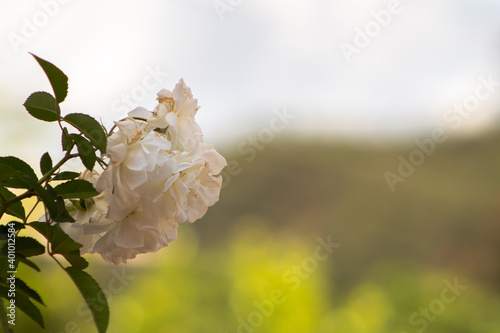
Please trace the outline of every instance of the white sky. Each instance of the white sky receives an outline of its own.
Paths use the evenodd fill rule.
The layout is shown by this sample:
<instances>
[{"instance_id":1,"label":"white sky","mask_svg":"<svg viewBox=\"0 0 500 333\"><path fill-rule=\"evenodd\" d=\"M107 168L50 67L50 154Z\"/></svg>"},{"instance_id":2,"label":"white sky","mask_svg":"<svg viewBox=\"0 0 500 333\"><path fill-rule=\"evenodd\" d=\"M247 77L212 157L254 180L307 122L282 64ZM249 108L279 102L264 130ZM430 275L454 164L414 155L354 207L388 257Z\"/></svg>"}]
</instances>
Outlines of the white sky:
<instances>
[{"instance_id":1,"label":"white sky","mask_svg":"<svg viewBox=\"0 0 500 333\"><path fill-rule=\"evenodd\" d=\"M493 0L401 0L401 13L392 16L391 22L348 65L339 47L342 42L353 43L356 27L362 28L373 19L370 12L385 9L390 1L368 0L307 1L291 0L270 1L260 0L242 0L220 20L212 0L172 1L85 1L67 0L24 1L4 0L0 5L0 93L2 97L0 145L31 121L21 105L31 92L50 89L45 75L27 52L32 52L61 68L69 77L70 86L68 98L62 105L63 112L86 112L109 123L124 115L114 109L123 107L121 96L138 90L151 68L170 73L153 88L147 89L147 95L132 101L134 106L154 107L156 92L161 88L171 89L182 76L202 107L198 119L208 141L220 141L267 124L275 108L285 108L298 115L293 125L303 131L357 136L406 134L439 125L446 109L473 93L479 76L494 75L500 82L500 19L500 2ZM463 129L492 122L494 111L500 110L499 94L495 92L467 122ZM28 21L40 25L16 50L9 39L15 34L22 37Z\"/></svg>"}]
</instances>

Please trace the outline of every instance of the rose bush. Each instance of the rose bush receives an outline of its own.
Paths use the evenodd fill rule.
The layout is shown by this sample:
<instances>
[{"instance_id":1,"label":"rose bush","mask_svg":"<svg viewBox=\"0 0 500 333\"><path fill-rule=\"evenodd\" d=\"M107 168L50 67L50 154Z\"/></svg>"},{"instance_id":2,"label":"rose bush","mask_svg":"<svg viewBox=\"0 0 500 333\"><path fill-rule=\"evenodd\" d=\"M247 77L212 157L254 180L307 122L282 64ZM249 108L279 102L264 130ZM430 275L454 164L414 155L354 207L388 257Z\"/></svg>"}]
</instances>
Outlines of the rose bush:
<instances>
[{"instance_id":1,"label":"rose bush","mask_svg":"<svg viewBox=\"0 0 500 333\"><path fill-rule=\"evenodd\" d=\"M3 298L9 303L9 313L0 310L0 325L6 333L15 325L15 312L18 308L41 327L45 328L42 313L36 304L45 305L39 293L17 276L17 266L26 266L19 271L43 272L31 258L46 253L64 271L79 290L93 318L98 332L105 333L108 328L110 313L106 295L95 280L86 270L90 263L81 255L85 253L99 253L106 262L117 264L124 263L142 253L157 251L176 239L178 226L186 221L193 222L203 216L209 207L218 201L222 180L220 174L226 163L223 157L210 145L203 142L202 132L195 119L199 107L182 78L173 91L161 90L158 94L158 103L152 112L139 107L108 130L93 117L83 113L63 113L61 106L68 94L68 77L52 63L33 55L50 82L52 92L38 91L30 94L23 105L28 113L36 119L48 123L56 123L61 131L61 148L64 155L55 161L48 151L41 156L38 171L17 156L0 156L0 217L8 223L0 224L0 265L0 278L4 281L10 280L11 291L0 293L0 307L4 307ZM84 172L65 170L65 164L77 158L84 167ZM40 205L45 214L37 221L32 220ZM39 241L27 232L31 231L47 241Z\"/></svg>"}]
</instances>

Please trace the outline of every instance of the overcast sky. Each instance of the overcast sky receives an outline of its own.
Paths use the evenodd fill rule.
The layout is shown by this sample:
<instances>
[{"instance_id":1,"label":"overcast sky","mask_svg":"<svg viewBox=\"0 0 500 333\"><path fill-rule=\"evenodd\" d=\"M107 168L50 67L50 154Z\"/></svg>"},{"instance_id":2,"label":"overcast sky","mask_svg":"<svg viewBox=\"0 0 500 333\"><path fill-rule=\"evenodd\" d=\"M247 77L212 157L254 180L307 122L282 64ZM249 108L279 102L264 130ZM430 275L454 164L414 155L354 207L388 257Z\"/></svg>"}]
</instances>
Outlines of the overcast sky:
<instances>
[{"instance_id":1,"label":"overcast sky","mask_svg":"<svg viewBox=\"0 0 500 333\"><path fill-rule=\"evenodd\" d=\"M28 51L54 63L68 75L70 84L69 96L62 106L64 112L86 112L109 123L122 117L127 110L139 105L152 109L155 104L156 92L162 88L171 89L182 76L202 107L198 119L209 141L227 140L240 133L264 126L269 122L275 109L285 109L297 115L291 127L303 131L355 136L396 135L442 125L445 111L473 93L481 77L493 76L500 82L500 2L495 0L383 1L368 0L306 1L292 0L268 1L262 0L122 1L70 1L66 0L24 1L7 0L0 3L0 94L10 109L2 108L2 140L12 135L26 122L21 105L31 92L50 89L47 80ZM480 127L491 122L500 104L498 91L494 91L463 124L461 131ZM355 37L365 43L347 60L341 46L356 47ZM369 42L357 35L367 27L371 28Z\"/></svg>"}]
</instances>

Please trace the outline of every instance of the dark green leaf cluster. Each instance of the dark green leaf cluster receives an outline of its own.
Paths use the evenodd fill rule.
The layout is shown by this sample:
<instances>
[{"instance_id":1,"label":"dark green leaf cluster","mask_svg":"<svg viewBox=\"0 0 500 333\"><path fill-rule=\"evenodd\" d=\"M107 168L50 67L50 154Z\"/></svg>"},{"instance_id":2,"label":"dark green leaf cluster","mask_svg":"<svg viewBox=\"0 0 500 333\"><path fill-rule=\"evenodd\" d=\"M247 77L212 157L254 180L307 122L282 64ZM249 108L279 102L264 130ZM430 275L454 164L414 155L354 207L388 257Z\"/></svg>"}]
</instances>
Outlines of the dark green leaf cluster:
<instances>
[{"instance_id":1,"label":"dark green leaf cluster","mask_svg":"<svg viewBox=\"0 0 500 333\"><path fill-rule=\"evenodd\" d=\"M45 305L37 292L31 288L21 279L11 272L15 272L20 262L40 273L40 268L32 261L27 258L45 253L45 247L33 238L19 236L15 233L25 228L24 224L12 221L6 225L0 225L0 267L3 267L0 271L0 297L9 301L15 297L15 305L29 317L35 321L42 327L44 327L42 315L39 309L33 302L34 301L42 305ZM12 280L14 280L15 290L13 295L10 286ZM9 248L9 244L14 245L15 250L13 255ZM16 235L12 240L11 234Z\"/></svg>"},{"instance_id":2,"label":"dark green leaf cluster","mask_svg":"<svg viewBox=\"0 0 500 333\"><path fill-rule=\"evenodd\" d=\"M81 209L94 202L92 198L99 194L90 182L79 178L80 173L60 170L69 159L79 158L87 170L92 171L97 163L105 169L106 164L100 156L106 152L107 135L105 129L91 116L79 113L61 114L60 104L66 99L68 91L68 78L62 71L51 63L33 55L47 76L54 94L47 92L36 92L30 95L24 105L29 114L42 121L57 123L62 132L62 150L66 155L55 164L48 152L41 157L39 166L42 177L37 175L31 166L19 158L12 156L0 156L0 217L8 215L19 220L0 225L0 297L8 302L15 297L15 306L44 328L43 316L36 304L45 306L40 295L15 274L20 263L38 272L41 270L31 258L46 253L62 267L78 288L90 309L99 332L105 332L108 326L109 310L107 305L96 305L93 300L104 296L97 282L83 270L88 267L88 263L80 254L81 245L70 238L61 228L59 223L75 221L66 208L68 203ZM34 228L46 241L44 246L34 238L20 235L27 228ZM45 214L39 221L30 222L30 216L39 204L43 206ZM23 200L32 197L36 198L36 205L27 213ZM61 256L70 266L65 267L60 261ZM14 295L10 287L11 283L16 286ZM6 326L6 318L0 318L2 325Z\"/></svg>"}]
</instances>

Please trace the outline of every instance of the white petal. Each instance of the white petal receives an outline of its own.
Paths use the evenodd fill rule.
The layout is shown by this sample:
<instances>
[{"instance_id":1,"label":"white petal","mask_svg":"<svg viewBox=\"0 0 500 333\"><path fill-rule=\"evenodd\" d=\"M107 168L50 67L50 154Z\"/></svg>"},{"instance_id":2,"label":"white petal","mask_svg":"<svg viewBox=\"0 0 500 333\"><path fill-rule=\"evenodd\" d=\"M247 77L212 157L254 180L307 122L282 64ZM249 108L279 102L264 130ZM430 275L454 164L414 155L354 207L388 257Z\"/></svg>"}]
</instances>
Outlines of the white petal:
<instances>
[{"instance_id":1,"label":"white petal","mask_svg":"<svg viewBox=\"0 0 500 333\"><path fill-rule=\"evenodd\" d=\"M131 117L148 119L152 116L152 112L143 107L138 107L128 113L129 116Z\"/></svg>"}]
</instances>

